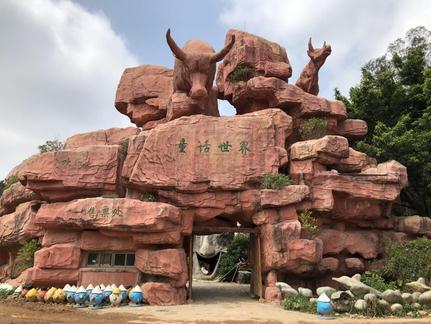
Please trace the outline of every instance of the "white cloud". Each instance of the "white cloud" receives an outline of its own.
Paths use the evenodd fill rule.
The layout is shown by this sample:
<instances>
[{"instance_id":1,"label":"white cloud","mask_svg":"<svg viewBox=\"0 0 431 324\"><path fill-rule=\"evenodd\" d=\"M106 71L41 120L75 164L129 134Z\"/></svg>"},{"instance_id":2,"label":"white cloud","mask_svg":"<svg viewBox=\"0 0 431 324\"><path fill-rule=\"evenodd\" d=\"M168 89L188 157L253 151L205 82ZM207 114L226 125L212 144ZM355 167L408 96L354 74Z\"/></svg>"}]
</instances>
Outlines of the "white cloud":
<instances>
[{"instance_id":1,"label":"white cloud","mask_svg":"<svg viewBox=\"0 0 431 324\"><path fill-rule=\"evenodd\" d=\"M312 35L314 47L320 47L325 39L332 45L332 54L328 58L319 75L320 82L320 95L327 97L333 97L333 88L338 87L346 94L348 89L360 80L360 68L368 61L384 54L388 45L396 39L404 36L409 29L421 25L431 28L431 0L393 0L385 1L365 0L361 1L353 0L330 0L326 1L306 0L226 0L226 5L220 17L221 21L227 26L247 31L277 42L286 48L294 73L291 82L296 82L297 78L303 67L308 61L306 50L308 38Z\"/></svg>"},{"instance_id":2,"label":"white cloud","mask_svg":"<svg viewBox=\"0 0 431 324\"><path fill-rule=\"evenodd\" d=\"M127 118L116 111L113 105L116 88L121 74L125 67L137 65L137 60L127 49L124 40L113 31L107 18L101 14L90 13L80 6L69 1L36 0L30 1L18 0L2 0L0 4L0 38L1 42L0 61L0 179L5 177L8 171L22 160L37 151L37 146L47 140L56 138L63 140L74 133L109 127L130 125Z\"/></svg>"}]
</instances>

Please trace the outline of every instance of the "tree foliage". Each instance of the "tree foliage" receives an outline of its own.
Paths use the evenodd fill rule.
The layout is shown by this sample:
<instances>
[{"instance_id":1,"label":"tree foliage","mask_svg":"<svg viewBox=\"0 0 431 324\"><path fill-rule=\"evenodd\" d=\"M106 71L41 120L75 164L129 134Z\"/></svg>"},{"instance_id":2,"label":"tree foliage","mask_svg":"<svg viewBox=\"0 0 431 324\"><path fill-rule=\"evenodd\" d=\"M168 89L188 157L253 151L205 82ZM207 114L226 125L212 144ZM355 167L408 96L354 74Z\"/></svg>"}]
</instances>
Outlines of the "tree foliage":
<instances>
[{"instance_id":1,"label":"tree foliage","mask_svg":"<svg viewBox=\"0 0 431 324\"><path fill-rule=\"evenodd\" d=\"M46 144L40 145L38 147L40 153L44 153L49 152L62 150L64 147L64 143L56 139L54 140L49 140L44 143Z\"/></svg>"},{"instance_id":2,"label":"tree foliage","mask_svg":"<svg viewBox=\"0 0 431 324\"><path fill-rule=\"evenodd\" d=\"M359 85L351 88L348 97L343 96L336 88L336 98L343 101L347 106L350 118L357 118L365 120L368 125L368 135L364 140L354 143L355 148L376 158L379 163L389 160L397 160L408 168L409 185L401 194L401 201L395 211L400 214L419 214L425 216L431 215L431 32L423 27L416 27L407 33L405 39L399 39L390 45L386 54L382 57L372 60L362 68L362 76Z\"/></svg>"}]
</instances>

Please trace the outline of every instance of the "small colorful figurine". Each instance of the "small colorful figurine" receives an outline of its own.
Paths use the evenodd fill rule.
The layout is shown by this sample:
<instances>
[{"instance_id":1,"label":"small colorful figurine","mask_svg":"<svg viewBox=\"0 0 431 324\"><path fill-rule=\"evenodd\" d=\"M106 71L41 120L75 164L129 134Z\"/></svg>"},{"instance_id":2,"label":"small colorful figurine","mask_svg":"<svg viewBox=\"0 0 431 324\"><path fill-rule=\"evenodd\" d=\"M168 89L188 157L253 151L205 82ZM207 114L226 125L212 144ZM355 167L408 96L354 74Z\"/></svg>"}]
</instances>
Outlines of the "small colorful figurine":
<instances>
[{"instance_id":1,"label":"small colorful figurine","mask_svg":"<svg viewBox=\"0 0 431 324\"><path fill-rule=\"evenodd\" d=\"M143 299L143 294L141 289L137 284L132 290L129 295L130 301L131 301L129 305L133 307L142 306L141 303Z\"/></svg>"},{"instance_id":2,"label":"small colorful figurine","mask_svg":"<svg viewBox=\"0 0 431 324\"><path fill-rule=\"evenodd\" d=\"M121 290L118 288L114 288L112 293L109 297L112 307L118 307L120 304L122 300Z\"/></svg>"},{"instance_id":3,"label":"small colorful figurine","mask_svg":"<svg viewBox=\"0 0 431 324\"><path fill-rule=\"evenodd\" d=\"M104 296L102 291L99 286L97 286L92 290L90 298L90 305L94 308L99 308L104 299Z\"/></svg>"}]
</instances>

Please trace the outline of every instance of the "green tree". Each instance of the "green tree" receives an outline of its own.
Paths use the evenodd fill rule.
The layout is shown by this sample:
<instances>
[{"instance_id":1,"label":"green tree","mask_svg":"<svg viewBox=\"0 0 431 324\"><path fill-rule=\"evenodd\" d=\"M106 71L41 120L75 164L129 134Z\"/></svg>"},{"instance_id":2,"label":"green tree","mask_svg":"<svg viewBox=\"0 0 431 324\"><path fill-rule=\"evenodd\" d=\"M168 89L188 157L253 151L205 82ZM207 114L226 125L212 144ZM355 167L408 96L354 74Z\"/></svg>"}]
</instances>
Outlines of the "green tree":
<instances>
[{"instance_id":1,"label":"green tree","mask_svg":"<svg viewBox=\"0 0 431 324\"><path fill-rule=\"evenodd\" d=\"M46 144L40 145L38 147L40 153L44 153L49 152L62 150L64 148L64 144L60 141L56 139L54 140L49 140L44 143Z\"/></svg>"},{"instance_id":2,"label":"green tree","mask_svg":"<svg viewBox=\"0 0 431 324\"><path fill-rule=\"evenodd\" d=\"M397 40L389 46L386 54L367 63L362 69L362 75L360 83L349 90L349 97L343 96L336 88L335 92L336 98L346 104L350 118L357 118L365 120L368 125L368 134L365 139L352 143L355 148L376 158L380 162L395 159L408 168L409 186L401 192L401 200L394 212L401 214L419 214L425 216L431 216L431 32L424 27L417 27L408 31L405 38Z\"/></svg>"}]
</instances>

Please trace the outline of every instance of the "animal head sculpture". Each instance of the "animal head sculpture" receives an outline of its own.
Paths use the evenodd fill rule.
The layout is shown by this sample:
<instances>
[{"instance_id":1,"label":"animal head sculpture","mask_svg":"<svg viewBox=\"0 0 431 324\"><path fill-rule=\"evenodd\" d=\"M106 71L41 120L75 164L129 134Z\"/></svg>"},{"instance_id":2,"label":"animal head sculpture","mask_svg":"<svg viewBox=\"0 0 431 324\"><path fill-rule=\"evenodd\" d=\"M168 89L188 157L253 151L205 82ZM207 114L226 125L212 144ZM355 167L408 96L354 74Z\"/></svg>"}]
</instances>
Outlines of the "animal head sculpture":
<instances>
[{"instance_id":1,"label":"animal head sculpture","mask_svg":"<svg viewBox=\"0 0 431 324\"><path fill-rule=\"evenodd\" d=\"M308 44L308 49L307 54L314 63L315 64L320 68L324 63L326 59L331 53L331 47L330 45L326 45L326 40L323 44L323 47L316 49L315 50L312 44L312 40L310 36Z\"/></svg>"},{"instance_id":2,"label":"animal head sculpture","mask_svg":"<svg viewBox=\"0 0 431 324\"><path fill-rule=\"evenodd\" d=\"M233 35L228 44L220 51L216 53L212 47L207 43L203 41L195 40L188 41L182 49L179 47L170 35L170 29L168 29L166 35L167 42L176 59L174 69L174 92L184 92L191 98L195 100L200 101L207 99L208 94L212 87L216 70L216 63L223 59L233 46L235 39Z\"/></svg>"}]
</instances>

